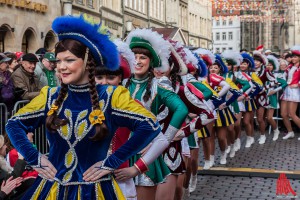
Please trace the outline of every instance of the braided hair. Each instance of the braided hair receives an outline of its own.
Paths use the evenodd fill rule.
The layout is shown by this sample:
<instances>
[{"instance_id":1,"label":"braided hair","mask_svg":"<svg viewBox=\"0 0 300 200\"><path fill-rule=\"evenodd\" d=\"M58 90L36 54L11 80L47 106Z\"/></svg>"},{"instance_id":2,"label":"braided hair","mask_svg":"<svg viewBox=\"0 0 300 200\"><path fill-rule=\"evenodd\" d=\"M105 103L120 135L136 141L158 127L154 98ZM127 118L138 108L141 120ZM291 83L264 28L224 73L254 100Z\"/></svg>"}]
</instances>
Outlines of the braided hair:
<instances>
[{"instance_id":1,"label":"braided hair","mask_svg":"<svg viewBox=\"0 0 300 200\"><path fill-rule=\"evenodd\" d=\"M54 111L52 115L48 116L46 120L46 125L47 129L51 132L55 132L58 128L67 124L69 120L65 119L60 119L58 116L58 111L62 104L65 98L68 91L68 85L63 83L62 84L58 96L54 103L54 105L58 107L58 109ZM96 63L91 53L89 51L86 65L86 69L87 69L89 73L88 77L90 82L88 83L91 100L93 110L100 110L98 93L97 94L95 79L95 71ZM55 48L55 54L69 50L73 54L77 57L84 60L86 52L87 47L81 43L75 40L67 39L58 42ZM100 124L95 124L96 134L89 139L94 141L98 141L104 138L108 134L108 130L105 124L104 123Z\"/></svg>"}]
</instances>

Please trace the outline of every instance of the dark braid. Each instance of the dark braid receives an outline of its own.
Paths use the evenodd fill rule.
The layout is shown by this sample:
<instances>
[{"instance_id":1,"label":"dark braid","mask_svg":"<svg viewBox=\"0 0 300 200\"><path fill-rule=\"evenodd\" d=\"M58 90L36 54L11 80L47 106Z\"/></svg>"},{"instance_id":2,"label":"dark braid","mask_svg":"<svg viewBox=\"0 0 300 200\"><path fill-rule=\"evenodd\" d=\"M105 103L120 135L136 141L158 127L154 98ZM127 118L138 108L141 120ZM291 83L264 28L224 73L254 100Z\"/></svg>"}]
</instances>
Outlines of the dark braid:
<instances>
[{"instance_id":1,"label":"dark braid","mask_svg":"<svg viewBox=\"0 0 300 200\"><path fill-rule=\"evenodd\" d=\"M130 85L132 77L134 76L132 73L131 75L128 79L125 85L125 89L126 87L128 89Z\"/></svg>"},{"instance_id":2,"label":"dark braid","mask_svg":"<svg viewBox=\"0 0 300 200\"><path fill-rule=\"evenodd\" d=\"M99 99L98 94L96 89L95 74L95 68L96 64L94 58L93 58L90 53L89 55L86 67L89 71L89 76L88 74L89 80L89 90L91 99L92 107L93 110L101 110L99 104ZM93 141L99 141L103 139L104 137L108 135L108 131L107 126L103 123L101 124L96 124L94 125L96 130L95 135L89 138Z\"/></svg>"},{"instance_id":3,"label":"dark braid","mask_svg":"<svg viewBox=\"0 0 300 200\"><path fill-rule=\"evenodd\" d=\"M151 88L152 80L154 77L154 76L153 72L149 72L149 77L147 85L145 94L143 98L144 101L146 102L150 99L151 95Z\"/></svg>"},{"instance_id":4,"label":"dark braid","mask_svg":"<svg viewBox=\"0 0 300 200\"><path fill-rule=\"evenodd\" d=\"M51 132L55 132L58 128L67 124L68 122L68 120L66 119L60 119L58 116L58 112L67 93L68 89L68 85L61 83L61 88L59 92L58 96L54 103L54 105L58 107L58 109L54 111L54 113L46 118L46 128Z\"/></svg>"}]
</instances>

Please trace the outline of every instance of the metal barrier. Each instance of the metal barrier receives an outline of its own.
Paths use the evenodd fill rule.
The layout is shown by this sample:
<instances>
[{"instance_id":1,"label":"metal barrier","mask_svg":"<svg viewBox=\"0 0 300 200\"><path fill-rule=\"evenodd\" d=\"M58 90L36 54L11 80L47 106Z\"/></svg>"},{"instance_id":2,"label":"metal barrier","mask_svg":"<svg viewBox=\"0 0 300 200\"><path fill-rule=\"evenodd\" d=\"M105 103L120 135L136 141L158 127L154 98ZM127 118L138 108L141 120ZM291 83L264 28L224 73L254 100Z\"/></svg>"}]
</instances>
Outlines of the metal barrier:
<instances>
[{"instance_id":1,"label":"metal barrier","mask_svg":"<svg viewBox=\"0 0 300 200\"><path fill-rule=\"evenodd\" d=\"M7 107L4 103L0 103L0 127L1 135L3 135L5 131L5 125L7 121L8 117L8 112Z\"/></svg>"},{"instance_id":2,"label":"metal barrier","mask_svg":"<svg viewBox=\"0 0 300 200\"><path fill-rule=\"evenodd\" d=\"M49 148L46 136L46 131L45 124L42 124L42 125L34 130L34 142L37 147L38 150L43 154L48 153L49 149ZM23 100L15 103L12 113L13 116L19 109L23 107L28 103L29 103L29 100ZM4 128L7 120L7 108L6 110L6 120L4 124ZM2 112L1 107L2 109L2 104L0 104L0 108L1 114L2 117ZM6 107L5 104L4 106Z\"/></svg>"}]
</instances>

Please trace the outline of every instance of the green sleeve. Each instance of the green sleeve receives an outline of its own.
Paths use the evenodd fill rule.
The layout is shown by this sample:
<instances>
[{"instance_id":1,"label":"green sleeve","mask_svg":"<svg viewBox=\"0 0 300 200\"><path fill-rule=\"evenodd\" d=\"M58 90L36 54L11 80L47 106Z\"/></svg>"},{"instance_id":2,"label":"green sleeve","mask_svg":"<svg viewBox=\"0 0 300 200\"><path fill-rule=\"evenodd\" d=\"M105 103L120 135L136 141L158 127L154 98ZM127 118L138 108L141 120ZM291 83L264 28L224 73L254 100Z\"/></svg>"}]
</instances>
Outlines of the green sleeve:
<instances>
[{"instance_id":1,"label":"green sleeve","mask_svg":"<svg viewBox=\"0 0 300 200\"><path fill-rule=\"evenodd\" d=\"M277 80L280 84L280 87L283 89L288 85L286 81L286 80L279 78L277 78Z\"/></svg>"},{"instance_id":2,"label":"green sleeve","mask_svg":"<svg viewBox=\"0 0 300 200\"><path fill-rule=\"evenodd\" d=\"M169 124L178 129L180 129L185 119L188 114L188 110L186 106L177 94L169 90L162 87L158 86L158 94L161 101L173 114L170 122L171 123Z\"/></svg>"},{"instance_id":3,"label":"green sleeve","mask_svg":"<svg viewBox=\"0 0 300 200\"><path fill-rule=\"evenodd\" d=\"M242 85L242 89L244 93L246 91L251 87L249 82L245 80L239 79L237 77L236 82L237 83Z\"/></svg>"},{"instance_id":4,"label":"green sleeve","mask_svg":"<svg viewBox=\"0 0 300 200\"><path fill-rule=\"evenodd\" d=\"M213 95L213 92L203 84L199 82L189 82L192 84L199 90L203 93L204 97L204 98L206 101L210 99Z\"/></svg>"}]
</instances>

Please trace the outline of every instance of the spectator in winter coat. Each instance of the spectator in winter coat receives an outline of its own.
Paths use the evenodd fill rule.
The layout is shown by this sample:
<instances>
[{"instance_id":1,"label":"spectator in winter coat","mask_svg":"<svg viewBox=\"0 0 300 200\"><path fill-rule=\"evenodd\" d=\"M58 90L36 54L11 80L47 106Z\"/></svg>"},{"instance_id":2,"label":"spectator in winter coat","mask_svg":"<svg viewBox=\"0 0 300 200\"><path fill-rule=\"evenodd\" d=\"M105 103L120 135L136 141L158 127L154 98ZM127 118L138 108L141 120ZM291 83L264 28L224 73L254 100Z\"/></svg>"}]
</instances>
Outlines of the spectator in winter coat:
<instances>
[{"instance_id":1,"label":"spectator in winter coat","mask_svg":"<svg viewBox=\"0 0 300 200\"><path fill-rule=\"evenodd\" d=\"M21 96L22 100L30 100L37 96L42 88L42 84L40 83L38 78L34 72L35 68L36 68L36 64L39 60L38 59L34 54L30 53L27 53L29 54L25 54L21 59L21 62L22 66L15 71L12 75L13 82L15 87L22 88L24 92Z\"/></svg>"}]
</instances>

